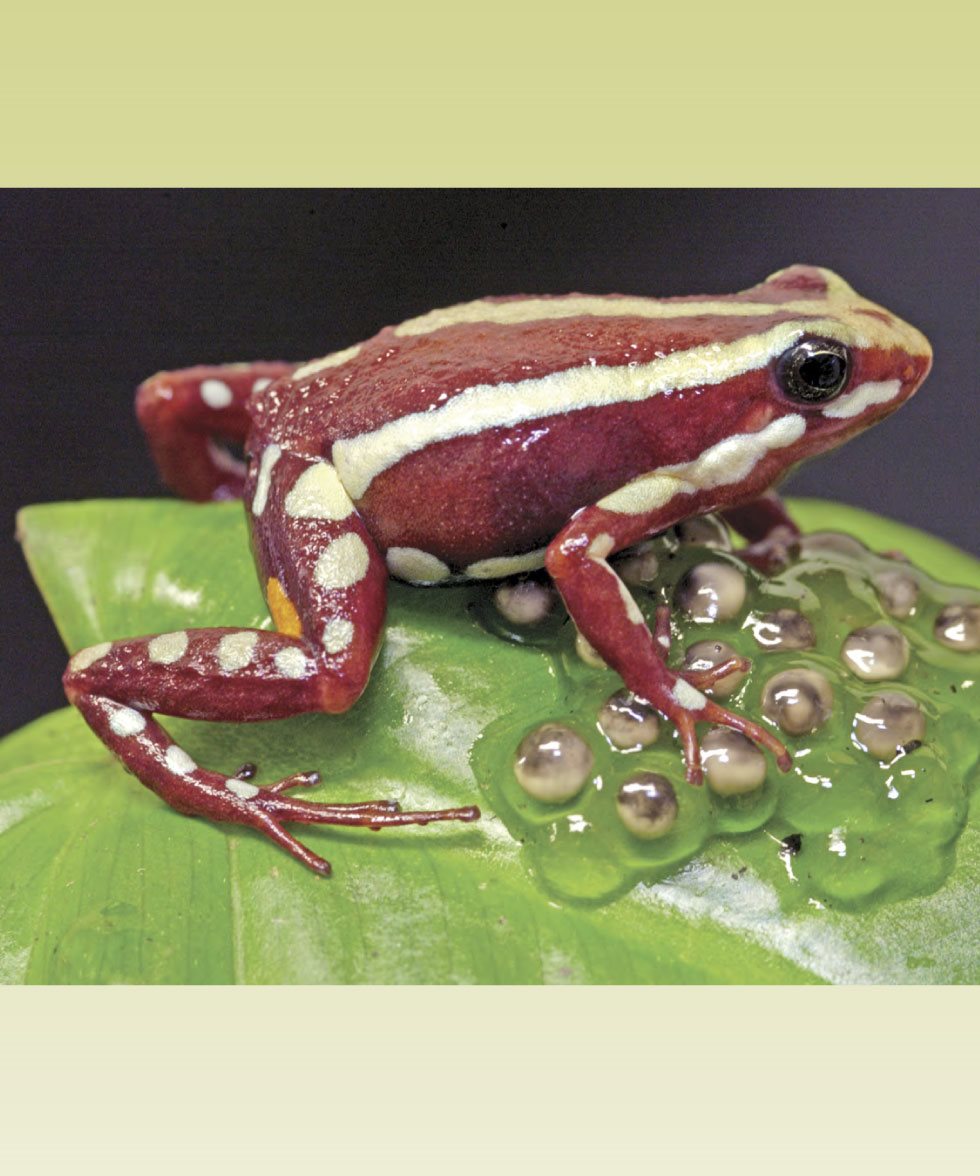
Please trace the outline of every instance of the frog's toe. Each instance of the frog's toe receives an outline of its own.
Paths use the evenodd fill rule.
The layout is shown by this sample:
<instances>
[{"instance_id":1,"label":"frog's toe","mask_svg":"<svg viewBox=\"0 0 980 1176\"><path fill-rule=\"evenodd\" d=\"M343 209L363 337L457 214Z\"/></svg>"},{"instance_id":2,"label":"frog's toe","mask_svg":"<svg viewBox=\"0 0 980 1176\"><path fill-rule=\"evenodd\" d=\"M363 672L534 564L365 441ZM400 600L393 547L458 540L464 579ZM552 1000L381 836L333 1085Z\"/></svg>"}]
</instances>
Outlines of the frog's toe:
<instances>
[{"instance_id":1,"label":"frog's toe","mask_svg":"<svg viewBox=\"0 0 980 1176\"><path fill-rule=\"evenodd\" d=\"M397 801L386 799L337 804L300 800L282 794L290 788L311 786L319 782L318 772L296 774L262 788L232 779L227 786L237 797L236 812L223 817L262 832L292 856L322 876L331 874L330 863L313 853L282 827L283 823L322 824L379 830L386 827L454 820L468 822L480 818L480 811L475 805L441 810L403 812Z\"/></svg>"},{"instance_id":2,"label":"frog's toe","mask_svg":"<svg viewBox=\"0 0 980 1176\"><path fill-rule=\"evenodd\" d=\"M313 787L320 783L320 776L318 772L312 770L311 772L297 773L264 787L264 791L277 795L297 787ZM251 777L242 777L240 770L237 777L248 779Z\"/></svg>"},{"instance_id":3,"label":"frog's toe","mask_svg":"<svg viewBox=\"0 0 980 1176\"><path fill-rule=\"evenodd\" d=\"M696 708L672 708L667 715L676 727L681 743L685 767L686 779L689 785L700 786L703 782L702 759L696 732L696 722L704 721L736 730L771 753L781 771L789 771L792 761L786 747L766 729L746 718L719 706L711 700L702 696L701 705ZM689 681L686 674L683 681Z\"/></svg>"},{"instance_id":4,"label":"frog's toe","mask_svg":"<svg viewBox=\"0 0 980 1176\"><path fill-rule=\"evenodd\" d=\"M751 660L740 655L735 654L716 665L700 669L691 669L687 668L677 671L678 676L700 691L710 688L722 679L733 673L747 673L751 668Z\"/></svg>"},{"instance_id":5,"label":"frog's toe","mask_svg":"<svg viewBox=\"0 0 980 1176\"><path fill-rule=\"evenodd\" d=\"M700 747L697 738L694 715L691 711L685 710L672 717L682 745L682 752L685 765L685 777L688 784L695 787L700 787L703 782Z\"/></svg>"},{"instance_id":6,"label":"frog's toe","mask_svg":"<svg viewBox=\"0 0 980 1176\"><path fill-rule=\"evenodd\" d=\"M762 726L742 716L719 706L708 698L700 717L714 724L730 728L739 732L758 745L771 752L780 771L788 771L792 765L791 756L783 743Z\"/></svg>"}]
</instances>

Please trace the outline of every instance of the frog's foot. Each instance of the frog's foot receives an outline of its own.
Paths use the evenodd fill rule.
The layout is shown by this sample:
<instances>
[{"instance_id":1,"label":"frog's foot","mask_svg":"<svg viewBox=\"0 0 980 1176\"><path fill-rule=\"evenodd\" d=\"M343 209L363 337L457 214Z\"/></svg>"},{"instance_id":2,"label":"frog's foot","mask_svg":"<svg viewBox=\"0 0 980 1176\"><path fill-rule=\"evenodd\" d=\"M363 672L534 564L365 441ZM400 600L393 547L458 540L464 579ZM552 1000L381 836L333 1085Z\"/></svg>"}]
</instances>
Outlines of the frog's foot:
<instances>
[{"instance_id":1,"label":"frog's foot","mask_svg":"<svg viewBox=\"0 0 980 1176\"><path fill-rule=\"evenodd\" d=\"M700 690L737 669L747 668L744 660L737 656L707 670L670 669L665 662L670 647L669 608L659 607L652 627L605 557L673 521L673 517L656 512L634 515L606 509L601 503L578 512L549 546L545 564L566 604L572 620L604 661L619 673L629 691L648 702L676 726L682 744L688 781L696 786L702 782L701 758L695 726L699 721L730 727L771 752L782 771L791 768L791 759L784 745L763 727L719 706Z\"/></svg>"},{"instance_id":2,"label":"frog's foot","mask_svg":"<svg viewBox=\"0 0 980 1176\"><path fill-rule=\"evenodd\" d=\"M765 575L772 575L781 571L799 556L801 533L777 494L770 491L754 501L721 511L725 520L748 540L748 545L736 552L739 558Z\"/></svg>"},{"instance_id":3,"label":"frog's foot","mask_svg":"<svg viewBox=\"0 0 980 1176\"><path fill-rule=\"evenodd\" d=\"M284 823L322 824L379 830L386 827L454 820L467 822L480 818L480 810L475 806L425 811L402 811L397 801L384 799L352 803L311 802L284 796L290 789L314 786L320 782L317 772L298 773L264 787L253 784L241 776L227 777L199 768L194 773L193 788L188 790L185 778L179 797L160 785L153 788L162 798L185 815L199 816L222 823L244 825L264 834L304 865L323 876L331 874L330 863L313 852L283 828Z\"/></svg>"},{"instance_id":4,"label":"frog's foot","mask_svg":"<svg viewBox=\"0 0 980 1176\"><path fill-rule=\"evenodd\" d=\"M698 690L708 689L721 679L734 672L748 672L752 661L734 653L730 658L714 666L698 669L683 668L672 671ZM656 649L665 663L671 647L670 608L662 604L656 610L653 634Z\"/></svg>"},{"instance_id":5,"label":"frog's foot","mask_svg":"<svg viewBox=\"0 0 980 1176\"><path fill-rule=\"evenodd\" d=\"M376 831L386 827L454 820L467 822L479 819L481 811L476 806L424 811L402 811L397 801L384 799L352 803L319 803L284 797L283 792L296 787L308 787L318 782L317 773L302 773L263 787L257 787L235 778L228 781L220 805L220 814L211 803L199 814L221 822L243 824L264 834L300 862L322 876L330 876L330 863L310 850L282 827L283 823L324 824L339 826L365 827Z\"/></svg>"},{"instance_id":6,"label":"frog's foot","mask_svg":"<svg viewBox=\"0 0 980 1176\"><path fill-rule=\"evenodd\" d=\"M765 576L773 576L784 570L800 555L799 533L777 528L768 536L735 551L738 558Z\"/></svg>"},{"instance_id":7,"label":"frog's foot","mask_svg":"<svg viewBox=\"0 0 980 1176\"><path fill-rule=\"evenodd\" d=\"M242 825L261 832L309 868L322 875L330 874L330 865L288 833L282 825L292 823L363 827L376 830L386 827L454 820L473 821L481 816L476 806L440 810L403 812L395 800L382 799L353 803L314 802L285 795L294 789L312 787L321 782L318 772L299 772L263 787L252 782L257 770L253 763L242 764L236 775L230 776L201 767L168 734L152 715L103 696L82 692L71 698L85 719L105 744L139 780L177 812L222 823ZM75 685L75 670L68 673L70 691Z\"/></svg>"},{"instance_id":8,"label":"frog's foot","mask_svg":"<svg viewBox=\"0 0 980 1176\"><path fill-rule=\"evenodd\" d=\"M652 705L661 710L676 727L682 745L687 783L699 787L703 781L700 749L696 732L696 722L707 722L735 730L772 753L781 771L788 771L792 765L791 757L784 744L763 727L717 704L688 683L686 676L676 675L673 685L661 702L651 699Z\"/></svg>"}]
</instances>

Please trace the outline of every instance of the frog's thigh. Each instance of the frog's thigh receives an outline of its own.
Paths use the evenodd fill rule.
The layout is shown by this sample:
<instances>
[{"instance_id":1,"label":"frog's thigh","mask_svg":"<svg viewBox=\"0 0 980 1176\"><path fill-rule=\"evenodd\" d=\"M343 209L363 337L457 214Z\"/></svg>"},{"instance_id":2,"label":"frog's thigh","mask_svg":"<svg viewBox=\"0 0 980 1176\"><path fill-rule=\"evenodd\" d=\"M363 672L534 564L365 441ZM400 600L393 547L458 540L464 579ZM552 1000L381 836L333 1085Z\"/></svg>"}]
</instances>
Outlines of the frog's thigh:
<instances>
[{"instance_id":1,"label":"frog's thigh","mask_svg":"<svg viewBox=\"0 0 980 1176\"><path fill-rule=\"evenodd\" d=\"M330 462L279 452L274 462L260 460L260 479L251 507L260 574L272 618L279 632L303 641L307 650L319 660L323 673L321 708L327 711L345 710L355 700L368 680L383 628L388 572L384 561Z\"/></svg>"},{"instance_id":2,"label":"frog's thigh","mask_svg":"<svg viewBox=\"0 0 980 1176\"><path fill-rule=\"evenodd\" d=\"M261 362L198 367L160 372L142 383L136 393L136 412L163 481L180 496L197 501L242 497L246 468L216 443L218 438L239 443L244 442L249 424L245 405L251 395L292 370L293 365L280 362Z\"/></svg>"}]
</instances>

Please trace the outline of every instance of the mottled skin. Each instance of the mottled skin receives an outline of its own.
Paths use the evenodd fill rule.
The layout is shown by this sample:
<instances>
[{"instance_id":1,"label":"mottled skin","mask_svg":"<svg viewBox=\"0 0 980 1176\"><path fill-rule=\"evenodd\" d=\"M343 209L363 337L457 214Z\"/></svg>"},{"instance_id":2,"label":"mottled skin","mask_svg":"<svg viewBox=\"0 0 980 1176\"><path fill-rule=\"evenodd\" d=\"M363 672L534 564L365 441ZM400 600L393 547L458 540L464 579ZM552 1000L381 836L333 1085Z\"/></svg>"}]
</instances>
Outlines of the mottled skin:
<instances>
[{"instance_id":1,"label":"mottled skin","mask_svg":"<svg viewBox=\"0 0 980 1176\"><path fill-rule=\"evenodd\" d=\"M773 734L699 693L744 662L739 658L706 672L668 668L669 617L662 609L651 633L606 557L690 516L721 510L750 541L746 556L762 568L780 565L798 533L771 489L791 467L882 419L913 393L930 369L929 345L917 331L860 297L829 271L797 265L736 296L652 300L616 296L488 299L386 329L365 343L311 364L258 363L160 373L139 388L136 407L163 477L176 492L195 501L244 496L256 560L277 633L211 629L107 644L75 655L65 676L66 692L99 736L142 781L180 811L258 828L320 874L330 867L281 828L283 821L381 825L476 818L476 808L404 814L388 801L342 806L296 801L282 793L315 780L311 773L262 788L194 765L151 716L156 713L228 721L272 719L307 711L342 712L357 700L367 681L382 635L388 572L419 583L508 574L523 566L546 565L580 631L633 692L648 700L678 728L689 782L702 779L695 722L729 725L770 750L785 771L790 757ZM787 359L810 339L847 348L843 382L813 399L786 381ZM219 437L243 443L251 461L240 467L213 443Z\"/></svg>"}]
</instances>

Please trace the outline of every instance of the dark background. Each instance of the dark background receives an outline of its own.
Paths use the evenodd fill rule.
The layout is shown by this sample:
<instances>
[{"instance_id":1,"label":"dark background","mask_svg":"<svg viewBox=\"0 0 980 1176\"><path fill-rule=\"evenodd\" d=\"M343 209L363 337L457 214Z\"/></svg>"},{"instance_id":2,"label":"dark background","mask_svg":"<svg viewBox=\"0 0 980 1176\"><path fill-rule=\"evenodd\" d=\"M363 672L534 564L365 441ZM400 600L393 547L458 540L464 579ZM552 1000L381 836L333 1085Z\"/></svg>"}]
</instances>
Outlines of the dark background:
<instances>
[{"instance_id":1,"label":"dark background","mask_svg":"<svg viewBox=\"0 0 980 1176\"><path fill-rule=\"evenodd\" d=\"M93 497L150 496L160 492L132 414L132 389L157 369L256 358L309 359L367 337L383 326L440 306L493 293L619 292L654 295L737 292L793 261L824 265L927 333L936 351L934 372L920 395L885 424L793 475L791 493L838 498L931 531L974 553L980 553L978 491L977 194L969 191L714 191L677 189L589 191L9 191L0 193L0 382L4 447L0 568L3 608L1 733L64 703L59 681L66 656L12 539L14 511L24 503Z\"/></svg>"}]
</instances>

